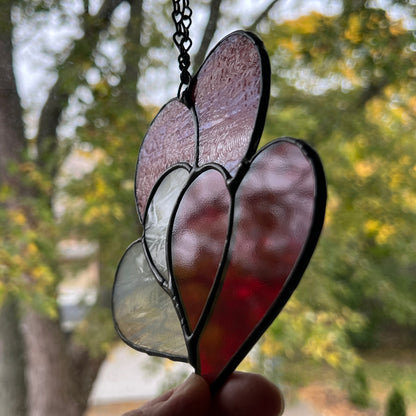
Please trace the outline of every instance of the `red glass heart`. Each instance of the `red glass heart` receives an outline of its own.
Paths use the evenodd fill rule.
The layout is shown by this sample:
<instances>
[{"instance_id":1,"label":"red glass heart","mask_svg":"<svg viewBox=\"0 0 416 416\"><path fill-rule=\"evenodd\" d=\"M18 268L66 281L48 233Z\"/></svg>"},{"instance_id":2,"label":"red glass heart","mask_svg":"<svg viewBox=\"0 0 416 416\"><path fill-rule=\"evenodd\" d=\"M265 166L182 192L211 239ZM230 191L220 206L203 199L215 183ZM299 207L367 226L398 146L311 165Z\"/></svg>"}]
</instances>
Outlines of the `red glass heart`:
<instances>
[{"instance_id":1,"label":"red glass heart","mask_svg":"<svg viewBox=\"0 0 416 416\"><path fill-rule=\"evenodd\" d=\"M190 322L191 337L195 338L190 345L196 348L196 369L212 383L245 346L258 338L254 332L277 314L276 305L283 306L284 301L279 303L280 294L288 287L287 291L292 291L294 286L287 283L292 279L297 282L300 277L297 268L302 257L301 266L309 259L309 253L302 254L312 226L315 207L316 181L314 167L298 142L285 140L274 142L256 155L234 194L231 186L231 195L234 215L228 223L229 197L224 177L216 171L211 169L198 176L185 192L178 207L173 224L172 251L172 269L184 311ZM207 308L197 329L196 324L200 318L217 270L215 293L211 293ZM231 239L228 247L226 240L227 236Z\"/></svg>"},{"instance_id":2,"label":"red glass heart","mask_svg":"<svg viewBox=\"0 0 416 416\"><path fill-rule=\"evenodd\" d=\"M223 176L218 170L209 169L202 172L188 187L181 200L173 223L171 248L172 256L173 275L185 313L189 334L194 331L205 305L222 258L227 237L230 211L230 195Z\"/></svg>"}]
</instances>

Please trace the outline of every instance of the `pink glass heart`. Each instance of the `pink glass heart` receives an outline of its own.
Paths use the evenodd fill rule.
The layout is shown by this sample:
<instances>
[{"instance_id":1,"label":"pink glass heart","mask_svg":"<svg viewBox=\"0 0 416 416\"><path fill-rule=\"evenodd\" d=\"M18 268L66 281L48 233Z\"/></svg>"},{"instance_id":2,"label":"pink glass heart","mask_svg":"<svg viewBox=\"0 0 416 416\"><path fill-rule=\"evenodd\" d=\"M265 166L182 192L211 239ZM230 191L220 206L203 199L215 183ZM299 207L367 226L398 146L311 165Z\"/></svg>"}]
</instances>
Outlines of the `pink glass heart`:
<instances>
[{"instance_id":1,"label":"pink glass heart","mask_svg":"<svg viewBox=\"0 0 416 416\"><path fill-rule=\"evenodd\" d=\"M298 279L296 268L311 229L315 205L314 197L316 192L315 175L312 164L304 155L301 148L290 142L274 142L256 156L238 188L235 198L234 217L230 247L227 256L227 265L221 277L223 284L212 313L202 333L199 343L200 373L210 381L214 380L243 345L255 328L261 327L269 311L275 316L272 309L278 300L284 286L293 278Z\"/></svg>"}]
</instances>

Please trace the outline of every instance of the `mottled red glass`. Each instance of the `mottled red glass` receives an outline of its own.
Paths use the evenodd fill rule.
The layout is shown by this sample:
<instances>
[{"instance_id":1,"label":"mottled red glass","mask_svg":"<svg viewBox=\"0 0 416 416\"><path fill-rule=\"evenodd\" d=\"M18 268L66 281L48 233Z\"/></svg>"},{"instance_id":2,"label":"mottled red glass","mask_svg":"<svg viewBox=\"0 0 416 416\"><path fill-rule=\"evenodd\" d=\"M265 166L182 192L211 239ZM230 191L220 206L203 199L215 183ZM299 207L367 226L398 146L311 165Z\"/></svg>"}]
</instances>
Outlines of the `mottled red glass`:
<instances>
[{"instance_id":1,"label":"mottled red glass","mask_svg":"<svg viewBox=\"0 0 416 416\"><path fill-rule=\"evenodd\" d=\"M222 258L227 234L229 220L230 196L222 174L212 168L205 171L194 180L185 193L181 201L173 224L172 241L172 259L173 275L184 307L188 325L191 331L195 328L206 302Z\"/></svg>"},{"instance_id":2,"label":"mottled red glass","mask_svg":"<svg viewBox=\"0 0 416 416\"><path fill-rule=\"evenodd\" d=\"M263 78L262 63L258 46L254 42L252 38L242 33L235 33L222 41L211 53L198 73L193 91L193 98L199 124L199 165L211 162L216 162L223 165L233 175L240 161L246 154L250 146L250 142L256 123L261 98Z\"/></svg>"},{"instance_id":3,"label":"mottled red glass","mask_svg":"<svg viewBox=\"0 0 416 416\"><path fill-rule=\"evenodd\" d=\"M196 130L195 121L192 112L183 104L177 100L172 100L163 107L153 121L143 141L138 158L138 166L136 176L136 198L141 218L144 218L144 211L151 191L154 185L163 172L169 167L178 162L187 162L191 164L195 163L196 141Z\"/></svg>"},{"instance_id":4,"label":"mottled red glass","mask_svg":"<svg viewBox=\"0 0 416 416\"><path fill-rule=\"evenodd\" d=\"M202 334L199 345L200 367L201 374L212 382L238 350L252 331L260 322L281 291L292 271L308 236L313 217L315 187L314 172L310 162L296 145L284 141L268 147L257 155L241 184L236 195L236 201L232 241L229 250L231 254L223 286L212 314Z\"/></svg>"}]
</instances>

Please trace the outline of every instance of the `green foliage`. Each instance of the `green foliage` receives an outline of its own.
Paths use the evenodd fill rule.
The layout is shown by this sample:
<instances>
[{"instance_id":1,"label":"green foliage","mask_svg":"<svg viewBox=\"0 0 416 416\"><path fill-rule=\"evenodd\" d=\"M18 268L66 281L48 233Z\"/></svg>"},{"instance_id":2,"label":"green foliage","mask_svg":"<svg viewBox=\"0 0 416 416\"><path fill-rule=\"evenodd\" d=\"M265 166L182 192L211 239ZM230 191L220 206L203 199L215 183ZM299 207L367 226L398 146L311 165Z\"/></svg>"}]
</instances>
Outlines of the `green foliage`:
<instances>
[{"instance_id":1,"label":"green foliage","mask_svg":"<svg viewBox=\"0 0 416 416\"><path fill-rule=\"evenodd\" d=\"M75 333L74 338L75 343L82 345L87 347L92 357L97 358L101 357L107 354L113 346L114 334L114 328L112 320L111 311L108 307L103 308L98 306L91 309L84 320L80 324Z\"/></svg>"},{"instance_id":2,"label":"green foliage","mask_svg":"<svg viewBox=\"0 0 416 416\"><path fill-rule=\"evenodd\" d=\"M341 15L329 16L312 13L294 20L272 25L269 32L262 34L272 60L272 92L270 112L266 127L266 139L286 135L303 138L315 146L322 157L327 177L329 194L325 228L312 262L297 292L298 299L315 311L327 311L338 315L344 306L362 316L362 325L352 330L350 339L362 345L372 346L385 325L392 320L400 325L414 328L416 324L416 282L414 278L414 259L416 215L416 143L413 136L416 126L416 112L415 101L416 85L414 39L412 31L405 28L402 21L393 19L388 11L368 6L363 3L355 8L345 7Z\"/></svg>"},{"instance_id":3,"label":"green foliage","mask_svg":"<svg viewBox=\"0 0 416 416\"><path fill-rule=\"evenodd\" d=\"M368 407L370 403L370 391L367 379L366 373L362 367L357 367L354 372L351 376L347 384L347 391L349 396L349 400L356 405L363 408Z\"/></svg>"},{"instance_id":4,"label":"green foliage","mask_svg":"<svg viewBox=\"0 0 416 416\"><path fill-rule=\"evenodd\" d=\"M396 388L394 388L391 392L387 399L385 415L388 416L406 416L407 412L406 411L406 407L404 398L402 393Z\"/></svg>"},{"instance_id":5,"label":"green foliage","mask_svg":"<svg viewBox=\"0 0 416 416\"><path fill-rule=\"evenodd\" d=\"M18 298L25 303L53 318L57 317L57 305L55 295L55 289L61 278L56 248L59 237L52 213L50 209L48 196L51 189L51 182L38 171L33 163L28 162L18 165L13 173L16 177L20 177L21 185L27 189L27 196L18 198L16 191L6 184L2 186L0 192L0 229L2 229L0 251L0 303L10 294Z\"/></svg>"}]
</instances>

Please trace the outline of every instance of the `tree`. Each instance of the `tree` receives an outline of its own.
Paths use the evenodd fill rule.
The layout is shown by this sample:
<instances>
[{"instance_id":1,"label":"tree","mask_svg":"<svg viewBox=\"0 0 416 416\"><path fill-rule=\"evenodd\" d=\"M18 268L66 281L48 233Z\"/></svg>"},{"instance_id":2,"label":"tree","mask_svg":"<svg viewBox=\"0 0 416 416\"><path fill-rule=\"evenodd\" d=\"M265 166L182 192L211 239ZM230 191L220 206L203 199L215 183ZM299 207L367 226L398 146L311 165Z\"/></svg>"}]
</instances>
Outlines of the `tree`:
<instances>
[{"instance_id":1,"label":"tree","mask_svg":"<svg viewBox=\"0 0 416 416\"><path fill-rule=\"evenodd\" d=\"M406 416L407 412L406 411L406 406L404 398L402 393L397 388L393 388L389 395L387 399L385 411L385 416Z\"/></svg>"},{"instance_id":2,"label":"tree","mask_svg":"<svg viewBox=\"0 0 416 416\"><path fill-rule=\"evenodd\" d=\"M2 62L0 121L1 135L0 170L2 199L5 203L1 211L2 230L1 269L2 279L0 288L2 297L1 356L9 365L0 366L2 389L1 402L1 409L9 409L8 414L24 414L25 403L23 375L22 356L17 354L23 344L19 336L17 321L21 317L25 348L27 383L27 415L81 415L85 409L90 389L104 356L101 350L95 355L80 343L73 342L74 336L68 338L60 326L56 298L57 286L61 278L56 244L62 237L60 227L53 212L54 200L58 192L57 181L62 164L75 143L62 140L59 131L69 100L84 82L85 70L98 52L99 38L110 30L113 13L122 1L104 1L97 13L92 15L87 8L77 17L84 36L73 41L68 50L63 52L56 69L56 79L43 106L38 122L36 138L30 142L25 139L23 131L23 120L12 67L12 14L16 22L35 16L44 19L52 12L64 22L68 12L62 4L56 4L6 1L1 13L2 23L1 52ZM131 25L140 23L142 2L131 2ZM128 62L128 52L126 52L125 80L129 80L138 74L138 63ZM126 40L133 44L137 35L131 28L126 30ZM130 93L134 98L129 101L135 101L135 89ZM16 298L20 306L20 313L16 307ZM5 356L10 351L15 351L14 355Z\"/></svg>"},{"instance_id":3,"label":"tree","mask_svg":"<svg viewBox=\"0 0 416 416\"><path fill-rule=\"evenodd\" d=\"M353 361L339 353L351 351L351 344L359 347L377 345L381 335L393 325L414 333L416 304L414 275L415 179L416 152L414 136L416 117L414 102L416 84L414 42L415 5L406 1L391 1L382 9L364 2L345 2L339 13L329 17L315 12L281 24L269 20L263 36L272 61L272 96L266 130L267 138L283 135L305 138L319 150L327 175L329 193L326 223L317 251L293 301L285 310L271 331L281 344L280 349L291 355L295 350L323 360L352 373L355 366L350 366ZM393 11L401 10L403 19L393 18Z\"/></svg>"},{"instance_id":4,"label":"tree","mask_svg":"<svg viewBox=\"0 0 416 416\"><path fill-rule=\"evenodd\" d=\"M12 54L11 23L9 18L11 11L11 4L5 4L0 15L0 68L2 75L0 80L0 181L2 190L7 186L15 186L15 181L6 169L6 165L9 160L18 161L22 160L25 143L23 131L22 114L16 88L12 62ZM4 266L2 266L4 254L2 246L0 250L0 274L2 278L0 282L0 302L2 301L0 312L0 383L1 387L0 400L1 407L7 414L24 415L26 406L25 399L26 391L24 379L24 369L22 345L22 337L18 327L18 319L16 301L15 297L11 295L4 299L3 290L4 283L3 278ZM13 210L16 203L15 198L6 200L2 194L1 201L8 209ZM0 219L4 220L1 212Z\"/></svg>"}]
</instances>

